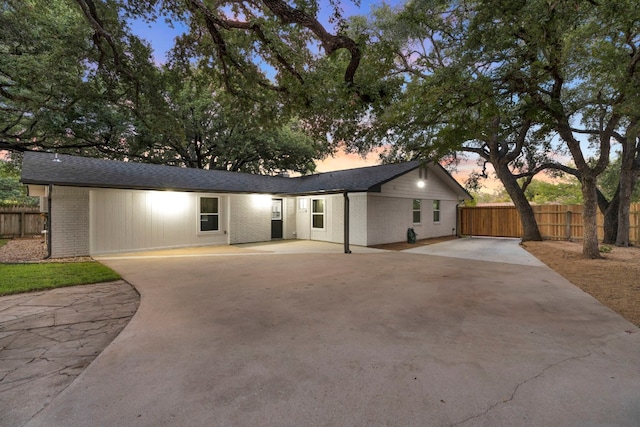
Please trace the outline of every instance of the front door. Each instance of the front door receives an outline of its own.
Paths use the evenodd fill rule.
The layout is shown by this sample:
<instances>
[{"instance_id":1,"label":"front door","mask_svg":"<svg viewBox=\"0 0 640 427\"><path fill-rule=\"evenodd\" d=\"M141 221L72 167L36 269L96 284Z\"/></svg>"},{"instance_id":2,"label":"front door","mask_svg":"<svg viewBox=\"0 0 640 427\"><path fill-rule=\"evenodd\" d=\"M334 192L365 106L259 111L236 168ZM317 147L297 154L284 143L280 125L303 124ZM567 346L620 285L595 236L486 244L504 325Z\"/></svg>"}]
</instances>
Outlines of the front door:
<instances>
[{"instance_id":1,"label":"front door","mask_svg":"<svg viewBox=\"0 0 640 427\"><path fill-rule=\"evenodd\" d=\"M279 239L283 238L283 218L282 214L283 200L281 199L272 199L272 209L271 232L271 239Z\"/></svg>"}]
</instances>

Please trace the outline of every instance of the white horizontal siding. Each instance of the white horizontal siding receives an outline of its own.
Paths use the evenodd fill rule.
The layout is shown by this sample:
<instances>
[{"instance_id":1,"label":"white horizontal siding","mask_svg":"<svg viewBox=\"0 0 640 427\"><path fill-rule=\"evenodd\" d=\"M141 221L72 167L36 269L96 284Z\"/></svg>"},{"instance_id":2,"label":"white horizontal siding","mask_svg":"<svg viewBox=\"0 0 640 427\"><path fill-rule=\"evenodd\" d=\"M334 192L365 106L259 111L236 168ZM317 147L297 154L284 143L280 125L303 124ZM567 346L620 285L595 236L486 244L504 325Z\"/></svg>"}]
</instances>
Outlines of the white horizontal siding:
<instances>
[{"instance_id":1,"label":"white horizontal siding","mask_svg":"<svg viewBox=\"0 0 640 427\"><path fill-rule=\"evenodd\" d=\"M311 197L297 197L295 203L296 221L296 225L295 232L297 239L310 240L311 221Z\"/></svg>"},{"instance_id":2,"label":"white horizontal siding","mask_svg":"<svg viewBox=\"0 0 640 427\"><path fill-rule=\"evenodd\" d=\"M283 228L283 239L296 239L296 230L297 226L296 217L296 198L289 197L291 198L283 198L283 217L284 221Z\"/></svg>"},{"instance_id":3,"label":"white horizontal siding","mask_svg":"<svg viewBox=\"0 0 640 427\"><path fill-rule=\"evenodd\" d=\"M414 170L391 181L382 185L381 195L391 197L395 197L415 199L459 200L457 194L431 170L427 170L427 174L423 172L422 180L425 185L422 189L417 185L420 178L420 174L418 170Z\"/></svg>"},{"instance_id":4,"label":"white horizontal siding","mask_svg":"<svg viewBox=\"0 0 640 427\"><path fill-rule=\"evenodd\" d=\"M311 228L311 207L312 205L311 200L316 199L323 199L325 202L324 229L318 229L310 228L310 234L310 240L314 240L338 243L344 243L344 196L341 194L333 195L315 196L310 198L308 213L310 226ZM299 213L301 216L303 213Z\"/></svg>"}]
</instances>

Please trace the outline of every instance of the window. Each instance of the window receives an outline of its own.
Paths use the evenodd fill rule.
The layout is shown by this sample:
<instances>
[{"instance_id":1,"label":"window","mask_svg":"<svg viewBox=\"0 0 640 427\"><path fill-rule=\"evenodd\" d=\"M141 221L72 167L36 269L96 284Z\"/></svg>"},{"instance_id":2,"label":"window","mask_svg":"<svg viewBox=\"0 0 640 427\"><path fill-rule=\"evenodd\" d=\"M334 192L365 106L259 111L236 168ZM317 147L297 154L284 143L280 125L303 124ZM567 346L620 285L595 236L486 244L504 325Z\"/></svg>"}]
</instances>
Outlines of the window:
<instances>
[{"instance_id":1,"label":"window","mask_svg":"<svg viewBox=\"0 0 640 427\"><path fill-rule=\"evenodd\" d=\"M325 209L324 204L324 199L312 199L312 228L317 229L324 229L324 213Z\"/></svg>"},{"instance_id":2,"label":"window","mask_svg":"<svg viewBox=\"0 0 640 427\"><path fill-rule=\"evenodd\" d=\"M282 199L275 199L273 200L272 201L272 220L276 220L278 221L282 220Z\"/></svg>"},{"instance_id":3,"label":"window","mask_svg":"<svg viewBox=\"0 0 640 427\"><path fill-rule=\"evenodd\" d=\"M421 200L417 199L413 199L413 224L417 224L421 223Z\"/></svg>"},{"instance_id":4,"label":"window","mask_svg":"<svg viewBox=\"0 0 640 427\"><path fill-rule=\"evenodd\" d=\"M440 222L440 200L434 200L433 203L433 221L436 222Z\"/></svg>"},{"instance_id":5,"label":"window","mask_svg":"<svg viewBox=\"0 0 640 427\"><path fill-rule=\"evenodd\" d=\"M216 197L199 197L199 231L202 232L219 231L219 199Z\"/></svg>"}]
</instances>

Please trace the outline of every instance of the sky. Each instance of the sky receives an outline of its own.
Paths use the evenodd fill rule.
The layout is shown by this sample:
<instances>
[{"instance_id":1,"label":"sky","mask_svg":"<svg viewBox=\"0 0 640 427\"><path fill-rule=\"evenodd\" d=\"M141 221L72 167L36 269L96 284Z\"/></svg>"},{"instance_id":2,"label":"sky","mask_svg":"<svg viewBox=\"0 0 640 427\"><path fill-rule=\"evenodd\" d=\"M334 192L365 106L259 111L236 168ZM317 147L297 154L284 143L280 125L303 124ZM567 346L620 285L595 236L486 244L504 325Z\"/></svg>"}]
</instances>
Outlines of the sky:
<instances>
[{"instance_id":1,"label":"sky","mask_svg":"<svg viewBox=\"0 0 640 427\"><path fill-rule=\"evenodd\" d=\"M150 42L154 52L154 59L157 64L166 63L167 53L171 48L175 38L186 31L185 27L176 24L173 28L161 19L157 22L149 23L141 21L130 21L132 32ZM333 155L316 163L316 172L324 172L376 165L380 163L378 151L364 156L357 154L340 151ZM383 1L371 1L363 0L358 7L353 2L347 1L340 2L344 17L360 14L367 15L375 8L382 5ZM470 172L478 168L474 159L461 162L452 174L463 186ZM328 28L333 28L329 21L331 10L326 0L321 0L321 5L318 20ZM484 183L484 191L490 193L502 187L499 181L495 179L487 179ZM392 6L400 4L403 0L389 0L383 2Z\"/></svg>"}]
</instances>

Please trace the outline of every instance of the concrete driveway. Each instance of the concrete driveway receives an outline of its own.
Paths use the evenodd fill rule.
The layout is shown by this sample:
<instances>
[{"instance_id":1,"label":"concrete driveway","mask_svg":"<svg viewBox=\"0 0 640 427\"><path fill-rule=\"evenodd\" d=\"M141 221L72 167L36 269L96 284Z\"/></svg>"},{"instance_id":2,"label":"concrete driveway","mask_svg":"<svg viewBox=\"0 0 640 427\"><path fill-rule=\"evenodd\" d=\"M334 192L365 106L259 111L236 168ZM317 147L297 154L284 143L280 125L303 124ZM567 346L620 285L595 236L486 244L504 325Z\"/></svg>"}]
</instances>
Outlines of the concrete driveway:
<instances>
[{"instance_id":1,"label":"concrete driveway","mask_svg":"<svg viewBox=\"0 0 640 427\"><path fill-rule=\"evenodd\" d=\"M32 426L83 426L90 425L349 426L494 426L499 425L636 426L640 424L640 330L522 252L520 263L490 262L433 255L381 251L364 254L331 253L175 256L113 258L102 261L118 271L141 292L141 306L129 325L65 391L27 425ZM515 240L497 244L503 249L520 250ZM477 251L495 250L495 240L487 240Z\"/></svg>"}]
</instances>

